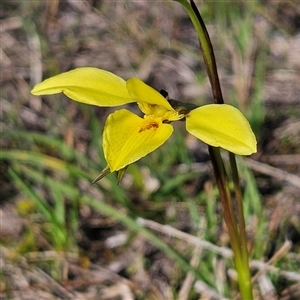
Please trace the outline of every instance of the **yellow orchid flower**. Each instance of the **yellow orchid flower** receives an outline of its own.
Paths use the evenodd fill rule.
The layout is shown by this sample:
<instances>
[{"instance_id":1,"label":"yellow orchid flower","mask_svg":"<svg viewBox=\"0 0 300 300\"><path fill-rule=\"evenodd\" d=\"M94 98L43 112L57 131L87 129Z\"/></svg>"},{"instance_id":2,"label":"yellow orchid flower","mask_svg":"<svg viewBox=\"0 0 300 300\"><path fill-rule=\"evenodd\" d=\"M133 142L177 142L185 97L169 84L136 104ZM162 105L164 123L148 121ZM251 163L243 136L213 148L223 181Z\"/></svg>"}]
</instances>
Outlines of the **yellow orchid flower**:
<instances>
[{"instance_id":1,"label":"yellow orchid flower","mask_svg":"<svg viewBox=\"0 0 300 300\"><path fill-rule=\"evenodd\" d=\"M118 110L111 114L106 121L103 134L103 143L104 155L108 165L101 173L94 182L111 172L118 171L121 179L127 166L145 156L159 147L170 137L173 131L173 127L170 123L174 121L185 119L187 131L210 146L220 147L239 155L249 155L256 152L256 139L247 120L240 111L232 106L224 104L212 104L190 109L191 106L173 100L169 101L158 92L137 78L132 78L126 81L110 72L96 68L86 67L66 72L50 78L35 86L32 91L32 95L45 95L63 93L74 101L92 105L113 107L135 102L144 114L143 118L125 109Z\"/></svg>"}]
</instances>

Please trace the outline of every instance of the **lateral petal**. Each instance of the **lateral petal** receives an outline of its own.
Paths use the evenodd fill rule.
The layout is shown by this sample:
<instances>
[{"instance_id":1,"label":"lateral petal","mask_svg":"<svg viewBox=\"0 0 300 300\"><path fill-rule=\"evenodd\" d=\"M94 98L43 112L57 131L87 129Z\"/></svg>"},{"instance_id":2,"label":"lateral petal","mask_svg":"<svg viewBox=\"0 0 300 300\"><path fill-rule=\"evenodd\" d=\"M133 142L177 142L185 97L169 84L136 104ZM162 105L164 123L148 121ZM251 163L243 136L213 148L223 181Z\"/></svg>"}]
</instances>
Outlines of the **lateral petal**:
<instances>
[{"instance_id":1,"label":"lateral petal","mask_svg":"<svg viewBox=\"0 0 300 300\"><path fill-rule=\"evenodd\" d=\"M249 155L256 152L256 139L248 121L240 111L232 106L224 104L212 104L200 107L193 110L186 116L186 128L188 132L209 145L223 148L238 155Z\"/></svg>"},{"instance_id":2,"label":"lateral petal","mask_svg":"<svg viewBox=\"0 0 300 300\"><path fill-rule=\"evenodd\" d=\"M118 110L111 114L107 118L103 134L103 148L105 157L111 172L119 170L136 161L145 156L159 147L170 137L173 131L173 127L168 124L163 124L160 119L158 119L147 117L144 119L125 109Z\"/></svg>"},{"instance_id":3,"label":"lateral petal","mask_svg":"<svg viewBox=\"0 0 300 300\"><path fill-rule=\"evenodd\" d=\"M127 88L130 95L136 102L148 103L148 104L161 106L167 109L168 110L174 111L174 110L167 100L157 91L139 79L134 77L127 80Z\"/></svg>"},{"instance_id":4,"label":"lateral petal","mask_svg":"<svg viewBox=\"0 0 300 300\"><path fill-rule=\"evenodd\" d=\"M45 80L41 83L35 86L31 93L34 95L46 95L59 93L63 92L67 96L73 100L87 104L99 106L117 106L132 102L134 102L127 90L125 80L110 72L92 67L82 67L84 68L79 68L60 74Z\"/></svg>"}]
</instances>

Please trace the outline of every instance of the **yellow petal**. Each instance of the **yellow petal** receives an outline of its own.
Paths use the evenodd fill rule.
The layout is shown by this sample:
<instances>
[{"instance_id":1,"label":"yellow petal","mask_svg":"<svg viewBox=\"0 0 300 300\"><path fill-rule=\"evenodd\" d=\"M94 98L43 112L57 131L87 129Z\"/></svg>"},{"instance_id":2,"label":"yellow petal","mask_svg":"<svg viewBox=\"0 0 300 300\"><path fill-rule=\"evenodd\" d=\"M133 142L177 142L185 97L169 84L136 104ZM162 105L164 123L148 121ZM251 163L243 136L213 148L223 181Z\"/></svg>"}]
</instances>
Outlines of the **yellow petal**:
<instances>
[{"instance_id":1,"label":"yellow petal","mask_svg":"<svg viewBox=\"0 0 300 300\"><path fill-rule=\"evenodd\" d=\"M220 105L216 104L206 105L193 110L189 114L186 118L186 129L193 135L209 145L217 147L221 147L236 154L243 155L249 155L256 152L256 138L247 120L240 111L232 106L224 104Z\"/></svg>"},{"instance_id":2,"label":"yellow petal","mask_svg":"<svg viewBox=\"0 0 300 300\"><path fill-rule=\"evenodd\" d=\"M108 71L89 67L83 67L85 68L80 68L69 71L50 78L35 86L31 92L35 95L46 95L59 93L63 92L67 96L73 100L87 104L101 106L116 106L126 104L134 101L128 93L126 86L126 82L121 78Z\"/></svg>"},{"instance_id":3,"label":"yellow petal","mask_svg":"<svg viewBox=\"0 0 300 300\"><path fill-rule=\"evenodd\" d=\"M128 80L127 81L127 88L130 95L136 102L148 103L148 104L161 106L166 108L168 110L174 111L174 110L167 100L158 92L154 89L146 84L142 81L137 78L132 78Z\"/></svg>"},{"instance_id":4,"label":"yellow petal","mask_svg":"<svg viewBox=\"0 0 300 300\"><path fill-rule=\"evenodd\" d=\"M127 110L123 109L110 114L106 122L103 134L103 145L105 157L111 172L117 171L138 160L156 149L164 143L169 138L173 131L173 127L168 124L163 124L160 119L156 119L148 117L144 119Z\"/></svg>"}]
</instances>

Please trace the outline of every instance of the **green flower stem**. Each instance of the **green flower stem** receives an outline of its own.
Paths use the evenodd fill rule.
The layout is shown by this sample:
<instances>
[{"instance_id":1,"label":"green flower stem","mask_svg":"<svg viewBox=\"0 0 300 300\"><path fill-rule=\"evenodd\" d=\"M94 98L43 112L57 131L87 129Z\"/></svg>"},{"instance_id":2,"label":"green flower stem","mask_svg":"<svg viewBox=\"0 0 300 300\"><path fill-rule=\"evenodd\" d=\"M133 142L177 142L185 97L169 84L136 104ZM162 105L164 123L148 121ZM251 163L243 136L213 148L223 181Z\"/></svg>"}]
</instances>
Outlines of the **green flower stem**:
<instances>
[{"instance_id":1,"label":"green flower stem","mask_svg":"<svg viewBox=\"0 0 300 300\"><path fill-rule=\"evenodd\" d=\"M242 297L242 299L249 300L253 299L251 277L249 266L249 261L247 247L247 240L246 236L242 202L242 195L238 179L238 174L235 161L231 161L233 174L237 204L237 212L238 222L233 211L231 197L228 183L228 179L219 149L214 147L209 146L209 150L218 189L224 212L224 219L227 226L230 239L230 243L235 257L233 257L236 270L238 274L238 278L239 286ZM230 155L231 159L235 157L231 152ZM235 163L235 168L232 167Z\"/></svg>"},{"instance_id":2,"label":"green flower stem","mask_svg":"<svg viewBox=\"0 0 300 300\"><path fill-rule=\"evenodd\" d=\"M209 151L222 204L224 212L224 217L229 233L231 246L234 253L234 261L236 270L238 274L238 279L240 291L242 299L253 300L251 277L249 266L249 259L247 247L247 240L245 228L245 223L243 211L242 194L239 183L238 171L234 154L230 153L230 163L234 185L236 200L237 212L237 216L235 215L231 199L228 181L228 177L226 173L223 161L221 157L219 149L209 146ZM195 28L199 38L200 46L210 82L215 103L222 104L224 103L221 90L217 69L213 48L205 25L201 16L194 2L191 0L190 3L185 0L174 0L182 5L186 10Z\"/></svg>"},{"instance_id":3,"label":"green flower stem","mask_svg":"<svg viewBox=\"0 0 300 300\"><path fill-rule=\"evenodd\" d=\"M229 152L229 156L232 173L232 177L234 185L236 199L237 207L237 213L239 233L240 242L241 262L241 268L240 272L243 279L244 285L247 285L249 290L252 289L251 276L249 266L249 255L247 247L247 239L245 222L243 210L242 193L239 182L239 178L237 166L234 154ZM252 291L251 294L252 296Z\"/></svg>"},{"instance_id":4,"label":"green flower stem","mask_svg":"<svg viewBox=\"0 0 300 300\"><path fill-rule=\"evenodd\" d=\"M173 0L180 3L184 7L188 14L191 20L198 35L201 49L207 72L212 88L213 95L215 103L221 104L224 103L219 81L217 69L215 62L215 58L212 45L207 30L199 12L196 6L192 0L191 4L185 0Z\"/></svg>"},{"instance_id":5,"label":"green flower stem","mask_svg":"<svg viewBox=\"0 0 300 300\"><path fill-rule=\"evenodd\" d=\"M231 198L228 182L228 178L226 172L221 155L220 154L219 148L209 146L209 151L213 166L216 179L216 183L218 188L224 212L224 218L229 232L232 249L238 251L239 247L239 240L237 239L238 235L238 230L236 225L235 218L230 200Z\"/></svg>"}]
</instances>

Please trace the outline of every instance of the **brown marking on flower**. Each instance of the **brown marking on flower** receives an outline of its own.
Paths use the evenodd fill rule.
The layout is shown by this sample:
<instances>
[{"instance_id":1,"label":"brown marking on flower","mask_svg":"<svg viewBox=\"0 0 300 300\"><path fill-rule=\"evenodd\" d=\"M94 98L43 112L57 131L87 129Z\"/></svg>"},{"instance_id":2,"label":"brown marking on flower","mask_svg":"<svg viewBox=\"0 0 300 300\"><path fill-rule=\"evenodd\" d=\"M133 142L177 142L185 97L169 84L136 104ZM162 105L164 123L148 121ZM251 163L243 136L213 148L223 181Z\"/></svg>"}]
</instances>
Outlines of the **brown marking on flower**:
<instances>
[{"instance_id":1,"label":"brown marking on flower","mask_svg":"<svg viewBox=\"0 0 300 300\"><path fill-rule=\"evenodd\" d=\"M140 128L139 133L143 132L143 131L152 129L153 128L159 128L159 124L156 122L153 121Z\"/></svg>"}]
</instances>

